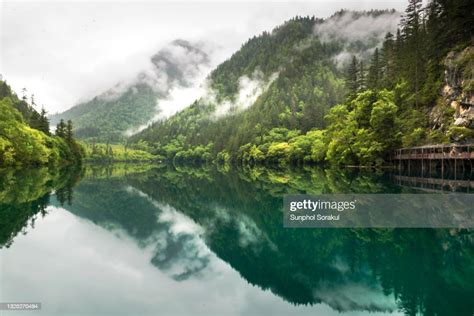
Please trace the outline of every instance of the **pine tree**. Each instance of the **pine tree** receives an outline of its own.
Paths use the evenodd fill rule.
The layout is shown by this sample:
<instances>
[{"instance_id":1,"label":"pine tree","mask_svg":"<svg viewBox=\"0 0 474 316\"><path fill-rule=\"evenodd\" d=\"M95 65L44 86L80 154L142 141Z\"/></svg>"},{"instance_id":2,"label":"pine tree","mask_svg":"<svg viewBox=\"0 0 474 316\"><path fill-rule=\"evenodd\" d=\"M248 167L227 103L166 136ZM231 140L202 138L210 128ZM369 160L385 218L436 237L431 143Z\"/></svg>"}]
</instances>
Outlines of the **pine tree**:
<instances>
[{"instance_id":1,"label":"pine tree","mask_svg":"<svg viewBox=\"0 0 474 316\"><path fill-rule=\"evenodd\" d=\"M369 69L367 80L367 85L369 89L379 89L380 87L381 67L378 48L376 48L373 55Z\"/></svg>"},{"instance_id":2,"label":"pine tree","mask_svg":"<svg viewBox=\"0 0 474 316\"><path fill-rule=\"evenodd\" d=\"M420 29L422 22L421 18L422 6L422 0L410 0L406 10L401 22L403 34L405 40L412 39L416 38L419 34Z\"/></svg>"},{"instance_id":3,"label":"pine tree","mask_svg":"<svg viewBox=\"0 0 474 316\"><path fill-rule=\"evenodd\" d=\"M68 120L67 123L65 131L65 138L68 143L72 143L73 141L73 124L71 120Z\"/></svg>"},{"instance_id":4,"label":"pine tree","mask_svg":"<svg viewBox=\"0 0 474 316\"><path fill-rule=\"evenodd\" d=\"M36 105L35 100L35 95L33 94L31 94L30 98L31 102L30 103L32 108L35 109Z\"/></svg>"},{"instance_id":5,"label":"pine tree","mask_svg":"<svg viewBox=\"0 0 474 316\"><path fill-rule=\"evenodd\" d=\"M25 103L27 100L27 90L24 86L22 89L22 99Z\"/></svg>"},{"instance_id":6,"label":"pine tree","mask_svg":"<svg viewBox=\"0 0 474 316\"><path fill-rule=\"evenodd\" d=\"M406 54L404 54L405 73L413 93L415 94L415 105L418 106L419 96L419 91L422 84L421 76L423 71L422 67L423 63L422 56L423 45L422 36L423 30L422 26L423 26L421 15L422 9L422 0L410 0L401 23L402 27L402 33L403 39L406 44Z\"/></svg>"},{"instance_id":7,"label":"pine tree","mask_svg":"<svg viewBox=\"0 0 474 316\"><path fill-rule=\"evenodd\" d=\"M66 134L66 124L65 124L63 119L61 119L59 123L57 125L55 133L58 137L64 138Z\"/></svg>"},{"instance_id":8,"label":"pine tree","mask_svg":"<svg viewBox=\"0 0 474 316\"><path fill-rule=\"evenodd\" d=\"M45 134L50 135L49 126L49 120L47 117L47 113L43 106L40 113L39 126L39 130L40 130L45 133Z\"/></svg>"},{"instance_id":9,"label":"pine tree","mask_svg":"<svg viewBox=\"0 0 474 316\"><path fill-rule=\"evenodd\" d=\"M401 33L401 31L398 27L395 40L394 53L395 74L395 76L397 79L401 77L403 70L403 62L402 58L403 54L403 41Z\"/></svg>"},{"instance_id":10,"label":"pine tree","mask_svg":"<svg viewBox=\"0 0 474 316\"><path fill-rule=\"evenodd\" d=\"M471 0L458 0L454 1L450 0L431 0L427 6L427 25L429 32L433 34L429 39L433 38L433 43L436 47L436 51L443 55L454 46L459 45L468 45L472 42L472 38L474 34L474 19L473 15L474 9L474 2Z\"/></svg>"},{"instance_id":11,"label":"pine tree","mask_svg":"<svg viewBox=\"0 0 474 316\"><path fill-rule=\"evenodd\" d=\"M349 92L349 98L351 99L355 96L359 89L358 74L359 69L358 68L358 61L356 57L357 56L352 56L352 58L351 62L347 71L347 80L346 78L347 85Z\"/></svg>"},{"instance_id":12,"label":"pine tree","mask_svg":"<svg viewBox=\"0 0 474 316\"><path fill-rule=\"evenodd\" d=\"M361 91L365 90L366 88L366 80L365 67L363 62L362 59L359 63L358 80L358 90Z\"/></svg>"},{"instance_id":13,"label":"pine tree","mask_svg":"<svg viewBox=\"0 0 474 316\"><path fill-rule=\"evenodd\" d=\"M395 68L396 70L395 61L395 43L393 38L393 34L389 33L386 34L382 49L380 61L381 71L381 82L382 86L388 88L392 88L396 81L395 76Z\"/></svg>"}]
</instances>

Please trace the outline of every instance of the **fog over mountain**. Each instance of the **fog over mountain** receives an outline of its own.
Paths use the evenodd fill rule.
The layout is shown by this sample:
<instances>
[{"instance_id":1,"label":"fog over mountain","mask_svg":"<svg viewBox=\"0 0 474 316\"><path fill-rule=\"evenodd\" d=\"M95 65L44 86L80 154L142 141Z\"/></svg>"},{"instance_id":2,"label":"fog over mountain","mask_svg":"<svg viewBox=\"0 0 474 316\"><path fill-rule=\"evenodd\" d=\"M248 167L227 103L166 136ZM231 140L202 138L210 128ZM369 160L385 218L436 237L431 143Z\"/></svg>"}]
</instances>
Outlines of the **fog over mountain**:
<instances>
[{"instance_id":1,"label":"fog over mountain","mask_svg":"<svg viewBox=\"0 0 474 316\"><path fill-rule=\"evenodd\" d=\"M122 94L130 87L137 84L144 84L150 86L158 95L167 95L169 91L176 86L188 87L194 84L194 79L201 74L207 72L210 65L209 47L204 47L204 43L192 43L179 39L173 41L165 46L158 52L149 59L148 68L142 70L133 78L126 79L118 83L113 87L99 96L107 100L112 100L118 97Z\"/></svg>"},{"instance_id":2,"label":"fog over mountain","mask_svg":"<svg viewBox=\"0 0 474 316\"><path fill-rule=\"evenodd\" d=\"M213 108L208 117L214 120L249 109L279 75L278 67L267 73L261 69L266 64L254 65L231 78L219 80L230 80L237 90L223 98L217 96L215 83L209 74L238 51L248 39L271 30L276 26L297 16L329 17L315 20L312 39L310 32L305 40L297 42L294 48L297 56L315 41L340 45L332 59L340 67L353 55L364 58L371 54L375 48L380 46L387 31L395 31L400 15L397 11L376 10L389 4L397 9L403 4L377 3L357 4L351 1L336 4L319 0L319 4L306 2L296 4L284 3L229 3L225 4L189 3L183 5L163 3L121 4L112 10L102 1L92 6L81 3L70 4L59 2L41 6L45 16L34 15L32 22L40 27L35 29L19 25L15 36L9 31L15 29L15 17L21 12L25 17L33 13L35 5L27 6L17 3L7 3L2 14L5 19L2 40L5 45L0 71L18 92L22 89L16 83L20 77L29 94L34 93L39 107L44 106L49 113L53 128L61 119L74 121L75 131L79 138L119 141L144 129L156 121L169 118L199 100ZM53 26L52 20L67 26L63 30ZM355 7L372 11L350 11ZM182 12L179 16L170 17L172 12ZM31 55L38 56L34 61L26 57ZM17 38L22 38L23 42L18 46ZM62 114L58 109L67 109ZM37 42L41 37L42 45Z\"/></svg>"},{"instance_id":3,"label":"fog over mountain","mask_svg":"<svg viewBox=\"0 0 474 316\"><path fill-rule=\"evenodd\" d=\"M208 114L209 119L216 120L230 114L235 114L251 107L279 76L280 69L284 69L289 60L276 67L272 73L263 73L261 69L265 64L256 64L241 73L236 81L236 92L224 98L216 90L216 82L210 72L219 68L230 54L228 48L210 38L206 40L192 41L176 39L162 46L159 51L147 58L147 63L142 63L135 74L123 77L104 91L62 113L50 116L53 127L61 119L74 121L76 134L81 138L94 138L101 141L118 141L142 131L155 122L166 119L188 107L196 101L213 109ZM376 47L380 47L387 32L395 32L401 15L396 10L381 10L359 11L341 10L326 19L316 19L311 22L308 36L294 44L295 56L301 55L303 51L316 43L326 44L337 47L331 59L340 68L354 55L360 58L366 58L371 55ZM105 75L98 72L98 76Z\"/></svg>"},{"instance_id":4,"label":"fog over mountain","mask_svg":"<svg viewBox=\"0 0 474 316\"><path fill-rule=\"evenodd\" d=\"M151 57L147 66L138 73L117 83L104 92L88 101L81 103L62 113L56 114L50 117L52 125L57 124L60 119L75 121L77 135L83 138L98 137L102 139L118 140L123 136L129 135L139 131L153 121L161 117L165 118L181 109L183 105L189 104L197 97L205 78L214 66L215 55L218 50L215 45L201 42L193 43L178 39L167 44Z\"/></svg>"},{"instance_id":5,"label":"fog over mountain","mask_svg":"<svg viewBox=\"0 0 474 316\"><path fill-rule=\"evenodd\" d=\"M34 93L39 106L43 105L50 114L61 112L79 103L83 103L105 92L117 83L127 79L148 67L150 57L171 41L181 38L194 42L201 41L218 43L222 51L222 60L229 57L249 38L273 27L297 15L304 16L328 17L340 9L362 10L394 8L399 11L404 11L406 0L382 1L360 1L352 0L336 1L323 0L288 2L260 1L232 1L212 2L197 0L188 0L184 2L146 1L133 2L85 1L21 1L11 0L2 2L0 13L2 23L0 35L1 49L0 72L19 95L23 87L27 88L29 94Z\"/></svg>"},{"instance_id":6,"label":"fog over mountain","mask_svg":"<svg viewBox=\"0 0 474 316\"><path fill-rule=\"evenodd\" d=\"M401 18L401 13L394 10L388 11L379 11L359 12L355 11L341 10L320 24L315 25L314 32L321 42L339 41L344 47L343 51L334 57L335 62L339 64L343 64L349 60L354 55L359 58L366 58L373 53L374 49L381 46L385 36L388 32L395 33Z\"/></svg>"},{"instance_id":7,"label":"fog over mountain","mask_svg":"<svg viewBox=\"0 0 474 316\"><path fill-rule=\"evenodd\" d=\"M395 33L402 14L395 10L379 10L361 11L341 10L321 22L314 23L314 37L301 41L295 48L299 53L311 46L311 42L316 41L327 44L331 44L338 43L341 47L340 51L332 57L333 62L340 68L346 65L354 55L359 59L367 60L373 53L376 48L381 48L383 42L385 37L388 32ZM264 76L261 71L257 70L249 76L244 75L239 78L239 89L233 100L217 101L215 92L211 89L207 90L203 95L203 102L209 104L214 104L217 109L211 114L211 118L218 119L226 115L237 113L252 106L260 95L265 92L273 81L278 78L278 72L273 73L267 80L264 80Z\"/></svg>"}]
</instances>

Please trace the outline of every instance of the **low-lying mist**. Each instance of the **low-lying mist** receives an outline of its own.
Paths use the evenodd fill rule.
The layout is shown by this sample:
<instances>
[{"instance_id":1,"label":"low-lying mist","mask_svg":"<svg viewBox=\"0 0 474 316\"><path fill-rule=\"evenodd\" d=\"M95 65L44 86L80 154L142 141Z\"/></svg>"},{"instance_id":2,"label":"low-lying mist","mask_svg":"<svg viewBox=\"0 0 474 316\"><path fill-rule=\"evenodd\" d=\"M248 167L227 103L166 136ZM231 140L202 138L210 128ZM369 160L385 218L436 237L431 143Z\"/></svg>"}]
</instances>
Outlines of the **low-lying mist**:
<instances>
[{"instance_id":1,"label":"low-lying mist","mask_svg":"<svg viewBox=\"0 0 474 316\"><path fill-rule=\"evenodd\" d=\"M314 30L314 34L323 43L338 41L343 47L342 52L338 53L333 59L336 64L341 66L348 62L353 55L359 58L365 59L371 55L377 47L381 47L385 37L388 32L395 33L402 14L394 10L376 11L360 12L343 10L335 14L320 24L315 25Z\"/></svg>"}]
</instances>

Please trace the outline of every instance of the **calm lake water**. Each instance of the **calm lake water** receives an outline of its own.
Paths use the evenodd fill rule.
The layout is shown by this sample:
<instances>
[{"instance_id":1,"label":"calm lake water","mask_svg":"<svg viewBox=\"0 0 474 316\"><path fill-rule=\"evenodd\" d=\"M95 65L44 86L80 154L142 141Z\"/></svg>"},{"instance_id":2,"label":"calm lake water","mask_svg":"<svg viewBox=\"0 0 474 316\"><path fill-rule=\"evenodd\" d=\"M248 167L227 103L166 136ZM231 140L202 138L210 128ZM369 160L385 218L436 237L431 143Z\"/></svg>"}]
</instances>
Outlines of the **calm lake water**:
<instances>
[{"instance_id":1,"label":"calm lake water","mask_svg":"<svg viewBox=\"0 0 474 316\"><path fill-rule=\"evenodd\" d=\"M416 181L384 173L308 168L277 170L261 168L239 169L204 167L162 167L115 165L106 167L90 167L80 170L59 170L52 172L45 169L0 172L0 302L41 302L43 310L23 312L0 311L1 315L319 315L424 315L474 315L474 235L472 231L440 229L293 229L283 228L281 208L283 194L354 193L397 193L418 192Z\"/></svg>"}]
</instances>

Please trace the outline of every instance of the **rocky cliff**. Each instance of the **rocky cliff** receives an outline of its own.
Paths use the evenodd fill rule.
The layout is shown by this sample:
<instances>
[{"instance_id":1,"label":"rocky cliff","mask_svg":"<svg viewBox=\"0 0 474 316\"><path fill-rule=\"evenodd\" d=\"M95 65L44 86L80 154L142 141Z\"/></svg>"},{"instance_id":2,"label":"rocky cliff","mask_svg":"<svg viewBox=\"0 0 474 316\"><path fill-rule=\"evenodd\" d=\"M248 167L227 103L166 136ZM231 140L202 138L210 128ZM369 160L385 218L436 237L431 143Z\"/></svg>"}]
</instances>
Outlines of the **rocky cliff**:
<instances>
[{"instance_id":1,"label":"rocky cliff","mask_svg":"<svg viewBox=\"0 0 474 316\"><path fill-rule=\"evenodd\" d=\"M429 114L431 127L436 130L440 130L446 133L450 141L463 143L470 142L474 142L474 47L472 45L462 50L449 52L444 60L444 65L445 69L443 85L441 91L441 97L437 105L433 107Z\"/></svg>"}]
</instances>

